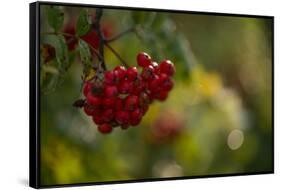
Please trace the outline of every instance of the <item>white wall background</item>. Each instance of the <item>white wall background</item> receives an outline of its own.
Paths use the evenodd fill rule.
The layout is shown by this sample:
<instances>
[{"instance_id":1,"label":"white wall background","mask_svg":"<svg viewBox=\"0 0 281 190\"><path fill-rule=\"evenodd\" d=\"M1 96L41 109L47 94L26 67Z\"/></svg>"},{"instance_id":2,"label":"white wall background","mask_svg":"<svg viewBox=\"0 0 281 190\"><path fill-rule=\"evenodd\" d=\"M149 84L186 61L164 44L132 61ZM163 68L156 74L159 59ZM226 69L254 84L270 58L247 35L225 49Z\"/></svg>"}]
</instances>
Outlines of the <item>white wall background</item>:
<instances>
[{"instance_id":1,"label":"white wall background","mask_svg":"<svg viewBox=\"0 0 281 190\"><path fill-rule=\"evenodd\" d=\"M0 185L0 189L7 190L29 189L28 184L28 124L29 74L29 4L30 0L26 1L18 0L1 1L0 11L0 97ZM280 132L279 125L281 122L281 116L277 117L281 112L281 90L280 86L281 78L280 57L281 43L280 39L281 29L281 10L278 0L257 0L253 1L239 0L233 0L229 1L221 0L211 0L213 1L199 0L186 1L180 0L93 0L59 0L65 2L70 2L96 4L117 5L121 6L161 8L166 9L179 9L197 11L204 11L234 13L248 14L271 15L275 16L275 117L275 174L267 175L202 179L141 183L135 184L105 185L101 186L73 188L71 189L123 190L136 189L134 190L151 189L172 190L183 189L226 189L230 190L239 189L274 189L281 184L280 151Z\"/></svg>"}]
</instances>

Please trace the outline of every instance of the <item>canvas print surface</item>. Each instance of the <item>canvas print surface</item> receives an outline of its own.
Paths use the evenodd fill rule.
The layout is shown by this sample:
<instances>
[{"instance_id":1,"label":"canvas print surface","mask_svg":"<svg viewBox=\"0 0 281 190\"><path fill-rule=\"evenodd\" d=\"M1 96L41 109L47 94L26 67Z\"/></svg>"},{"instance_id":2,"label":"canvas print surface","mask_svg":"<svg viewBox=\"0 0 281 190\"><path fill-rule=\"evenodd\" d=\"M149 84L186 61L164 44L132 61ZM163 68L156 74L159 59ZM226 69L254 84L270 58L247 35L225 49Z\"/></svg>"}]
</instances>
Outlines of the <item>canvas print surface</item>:
<instances>
[{"instance_id":1,"label":"canvas print surface","mask_svg":"<svg viewBox=\"0 0 281 190\"><path fill-rule=\"evenodd\" d=\"M40 163L39 167L40 186L136 180L172 179L176 177L199 177L219 175L264 173L273 172L272 75L272 32L273 19L269 17L226 15L199 13L131 9L127 8L63 5L46 4L40 4L40 114Z\"/></svg>"}]
</instances>

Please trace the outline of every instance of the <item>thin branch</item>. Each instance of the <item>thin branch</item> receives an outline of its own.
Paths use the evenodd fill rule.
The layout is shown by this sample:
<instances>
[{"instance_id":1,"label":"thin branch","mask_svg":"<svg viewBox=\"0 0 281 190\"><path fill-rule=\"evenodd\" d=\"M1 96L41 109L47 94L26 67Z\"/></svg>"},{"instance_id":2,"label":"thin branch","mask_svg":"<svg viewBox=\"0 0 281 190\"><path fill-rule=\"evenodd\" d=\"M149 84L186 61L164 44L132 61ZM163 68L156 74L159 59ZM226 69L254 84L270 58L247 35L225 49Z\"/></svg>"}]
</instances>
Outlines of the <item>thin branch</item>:
<instances>
[{"instance_id":1,"label":"thin branch","mask_svg":"<svg viewBox=\"0 0 281 190\"><path fill-rule=\"evenodd\" d=\"M121 57L108 43L105 43L105 46L109 49L110 49L112 53L116 56L125 67L128 68L129 66Z\"/></svg>"},{"instance_id":2,"label":"thin branch","mask_svg":"<svg viewBox=\"0 0 281 190\"><path fill-rule=\"evenodd\" d=\"M103 59L103 55L102 57L99 53L91 44L87 43L90 48L93 52L98 58L99 59ZM82 38L81 40L83 40Z\"/></svg>"},{"instance_id":3,"label":"thin branch","mask_svg":"<svg viewBox=\"0 0 281 190\"><path fill-rule=\"evenodd\" d=\"M106 67L104 57L104 38L103 34L101 30L100 23L101 18L103 14L103 9L101 8L97 8L96 10L96 14L95 21L93 25L93 26L97 33L99 40L99 54L100 54L102 59L99 60L102 68L104 69L102 70L106 70Z\"/></svg>"},{"instance_id":4,"label":"thin branch","mask_svg":"<svg viewBox=\"0 0 281 190\"><path fill-rule=\"evenodd\" d=\"M129 28L126 30L122 32L111 38L107 39L104 40L109 43L119 39L120 38L127 34L132 32L136 32L136 28L134 27L130 27L132 28Z\"/></svg>"}]
</instances>

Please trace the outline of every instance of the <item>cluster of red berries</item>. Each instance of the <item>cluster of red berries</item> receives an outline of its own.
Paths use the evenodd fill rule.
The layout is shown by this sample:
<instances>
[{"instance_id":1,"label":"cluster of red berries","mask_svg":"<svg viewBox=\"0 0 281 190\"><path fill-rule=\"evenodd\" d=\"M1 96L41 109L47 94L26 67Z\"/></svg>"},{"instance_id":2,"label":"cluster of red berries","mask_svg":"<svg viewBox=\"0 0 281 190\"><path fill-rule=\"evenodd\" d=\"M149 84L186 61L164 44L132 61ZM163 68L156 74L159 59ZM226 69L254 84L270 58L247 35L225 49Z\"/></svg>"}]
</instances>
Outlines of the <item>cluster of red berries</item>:
<instances>
[{"instance_id":1,"label":"cluster of red berries","mask_svg":"<svg viewBox=\"0 0 281 190\"><path fill-rule=\"evenodd\" d=\"M142 67L142 71L139 73L136 67L132 67L126 68L122 66L118 66L112 70L104 72L103 80L89 81L85 82L83 89L83 93L86 98L83 105L84 111L87 115L91 116L93 120L98 126L98 130L102 133L110 133L114 127L121 126L122 129L126 129L130 126L137 126L148 109L150 104L155 100L164 101L167 97L169 92L173 86L173 81L171 77L175 71L174 65L171 61L167 60L162 61L159 65L155 62L152 61L151 57L147 54L142 52L137 55L137 62L140 67Z\"/></svg>"}]
</instances>

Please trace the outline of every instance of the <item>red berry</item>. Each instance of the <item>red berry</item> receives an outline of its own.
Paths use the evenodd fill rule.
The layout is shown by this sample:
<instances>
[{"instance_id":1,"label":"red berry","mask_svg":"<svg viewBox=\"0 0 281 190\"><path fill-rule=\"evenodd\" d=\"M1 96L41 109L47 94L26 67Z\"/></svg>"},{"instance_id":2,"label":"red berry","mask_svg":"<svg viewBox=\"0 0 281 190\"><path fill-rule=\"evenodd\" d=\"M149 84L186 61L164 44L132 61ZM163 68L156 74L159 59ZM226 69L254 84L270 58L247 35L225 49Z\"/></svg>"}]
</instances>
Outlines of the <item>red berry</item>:
<instances>
[{"instance_id":1,"label":"red berry","mask_svg":"<svg viewBox=\"0 0 281 190\"><path fill-rule=\"evenodd\" d=\"M174 83L172 79L170 78L169 78L164 81L163 82L161 86L162 86L163 90L170 91L173 87Z\"/></svg>"},{"instance_id":2,"label":"red berry","mask_svg":"<svg viewBox=\"0 0 281 190\"><path fill-rule=\"evenodd\" d=\"M172 76L175 72L175 68L173 63L169 60L165 60L161 62L159 66L160 72L160 73L164 73L168 75L168 76Z\"/></svg>"},{"instance_id":3,"label":"red berry","mask_svg":"<svg viewBox=\"0 0 281 190\"><path fill-rule=\"evenodd\" d=\"M168 96L168 91L162 90L158 92L155 96L155 98L161 101L164 101Z\"/></svg>"},{"instance_id":4,"label":"red berry","mask_svg":"<svg viewBox=\"0 0 281 190\"><path fill-rule=\"evenodd\" d=\"M130 95L126 97L125 102L125 109L131 111L135 109L139 106L139 100L138 96L134 95Z\"/></svg>"},{"instance_id":5,"label":"red berry","mask_svg":"<svg viewBox=\"0 0 281 190\"><path fill-rule=\"evenodd\" d=\"M138 76L138 72L136 67L129 67L126 72L127 79L130 81L134 81L137 77Z\"/></svg>"},{"instance_id":6,"label":"red berry","mask_svg":"<svg viewBox=\"0 0 281 190\"><path fill-rule=\"evenodd\" d=\"M142 113L140 109L136 109L130 113L130 124L133 126L138 125L140 122L142 117Z\"/></svg>"},{"instance_id":7,"label":"red berry","mask_svg":"<svg viewBox=\"0 0 281 190\"><path fill-rule=\"evenodd\" d=\"M100 111L99 107L96 108L88 103L86 103L83 108L85 113L90 116L96 116L100 115L101 111Z\"/></svg>"},{"instance_id":8,"label":"red berry","mask_svg":"<svg viewBox=\"0 0 281 190\"><path fill-rule=\"evenodd\" d=\"M138 95L145 89L143 85L140 85L138 86L133 87L132 91L131 89L131 94L134 95Z\"/></svg>"},{"instance_id":9,"label":"red berry","mask_svg":"<svg viewBox=\"0 0 281 190\"><path fill-rule=\"evenodd\" d=\"M106 123L101 116L93 116L92 118L95 124L96 123L98 125L100 125Z\"/></svg>"},{"instance_id":10,"label":"red berry","mask_svg":"<svg viewBox=\"0 0 281 190\"><path fill-rule=\"evenodd\" d=\"M117 77L119 81L124 79L124 78L126 74L126 68L123 66L117 66L117 68L116 66L114 70L116 77Z\"/></svg>"},{"instance_id":11,"label":"red berry","mask_svg":"<svg viewBox=\"0 0 281 190\"><path fill-rule=\"evenodd\" d=\"M146 87L147 87L147 83L140 77L141 78L137 78L133 83L133 87L131 91L129 92L134 95L138 95L142 92L145 91Z\"/></svg>"},{"instance_id":12,"label":"red berry","mask_svg":"<svg viewBox=\"0 0 281 190\"><path fill-rule=\"evenodd\" d=\"M112 130L113 129L111 125L107 124L101 124L103 125L99 125L98 128L98 129L101 133L106 134L110 133Z\"/></svg>"},{"instance_id":13,"label":"red berry","mask_svg":"<svg viewBox=\"0 0 281 190\"><path fill-rule=\"evenodd\" d=\"M83 108L85 113L90 116L93 115L94 111L94 108L88 104L85 104Z\"/></svg>"},{"instance_id":14,"label":"red berry","mask_svg":"<svg viewBox=\"0 0 281 190\"><path fill-rule=\"evenodd\" d=\"M160 83L161 83L168 79L169 77L167 74L163 73L162 72L159 76Z\"/></svg>"},{"instance_id":15,"label":"red berry","mask_svg":"<svg viewBox=\"0 0 281 190\"><path fill-rule=\"evenodd\" d=\"M151 104L152 103L156 96L156 92L152 92L154 93L150 92L148 93L147 94L149 98ZM157 91L157 93L158 93L158 92Z\"/></svg>"},{"instance_id":16,"label":"red berry","mask_svg":"<svg viewBox=\"0 0 281 190\"><path fill-rule=\"evenodd\" d=\"M123 99L119 98L117 98L115 102L115 110L122 110L123 108Z\"/></svg>"},{"instance_id":17,"label":"red berry","mask_svg":"<svg viewBox=\"0 0 281 190\"><path fill-rule=\"evenodd\" d=\"M119 93L123 94L127 94L130 90L131 92L132 86L132 82L131 82L127 80L123 80L118 86L118 89Z\"/></svg>"},{"instance_id":18,"label":"red berry","mask_svg":"<svg viewBox=\"0 0 281 190\"><path fill-rule=\"evenodd\" d=\"M151 92L155 92L159 91L161 81L159 77L156 75L154 79L151 81L149 81L149 85L148 88Z\"/></svg>"},{"instance_id":19,"label":"red berry","mask_svg":"<svg viewBox=\"0 0 281 190\"><path fill-rule=\"evenodd\" d=\"M118 94L118 90L116 86L105 86L104 91L104 95L107 97L116 97Z\"/></svg>"},{"instance_id":20,"label":"red berry","mask_svg":"<svg viewBox=\"0 0 281 190\"><path fill-rule=\"evenodd\" d=\"M134 110L130 113L130 118L133 119L141 119L142 117L142 113L140 109L138 108Z\"/></svg>"},{"instance_id":21,"label":"red berry","mask_svg":"<svg viewBox=\"0 0 281 190\"><path fill-rule=\"evenodd\" d=\"M155 69L159 67L157 66L159 66L157 62L152 62L151 64Z\"/></svg>"},{"instance_id":22,"label":"red berry","mask_svg":"<svg viewBox=\"0 0 281 190\"><path fill-rule=\"evenodd\" d=\"M115 104L116 98L112 97L108 98L103 98L102 101L102 105L104 109L114 108L115 106Z\"/></svg>"},{"instance_id":23,"label":"red berry","mask_svg":"<svg viewBox=\"0 0 281 190\"><path fill-rule=\"evenodd\" d=\"M130 125L133 126L137 126L141 121L141 119L131 119L130 121Z\"/></svg>"},{"instance_id":24,"label":"red berry","mask_svg":"<svg viewBox=\"0 0 281 190\"><path fill-rule=\"evenodd\" d=\"M104 80L105 84L109 85L113 85L117 83L117 79L114 71L106 71L104 74Z\"/></svg>"},{"instance_id":25,"label":"red berry","mask_svg":"<svg viewBox=\"0 0 281 190\"><path fill-rule=\"evenodd\" d=\"M146 95L148 94L144 92L140 94L139 99L139 103L142 108L143 105L147 105L151 103L151 101L148 95Z\"/></svg>"},{"instance_id":26,"label":"red berry","mask_svg":"<svg viewBox=\"0 0 281 190\"><path fill-rule=\"evenodd\" d=\"M160 74L160 69L158 63L154 62L153 61L151 65L153 66L154 70L154 74L158 74L156 75Z\"/></svg>"},{"instance_id":27,"label":"red berry","mask_svg":"<svg viewBox=\"0 0 281 190\"><path fill-rule=\"evenodd\" d=\"M146 103L145 106L144 104L141 108L141 112L142 110L143 115L148 111L149 107Z\"/></svg>"},{"instance_id":28,"label":"red berry","mask_svg":"<svg viewBox=\"0 0 281 190\"><path fill-rule=\"evenodd\" d=\"M87 96L87 102L94 107L95 107L95 108L100 106L102 102L101 98L97 96L92 95L92 94L90 91Z\"/></svg>"},{"instance_id":29,"label":"red berry","mask_svg":"<svg viewBox=\"0 0 281 190\"><path fill-rule=\"evenodd\" d=\"M105 109L102 113L101 115L104 121L106 122L110 122L114 117L114 111L111 109Z\"/></svg>"},{"instance_id":30,"label":"red berry","mask_svg":"<svg viewBox=\"0 0 281 190\"><path fill-rule=\"evenodd\" d=\"M160 83L161 88L167 91L170 91L171 90L173 86L173 82L172 80L167 74L161 73L159 77Z\"/></svg>"},{"instance_id":31,"label":"red berry","mask_svg":"<svg viewBox=\"0 0 281 190\"><path fill-rule=\"evenodd\" d=\"M124 111L117 111L115 114L115 119L117 123L121 125L125 125L129 123L129 120L130 116L128 112Z\"/></svg>"},{"instance_id":32,"label":"red berry","mask_svg":"<svg viewBox=\"0 0 281 190\"><path fill-rule=\"evenodd\" d=\"M100 109L94 108L92 115L93 116L101 116L101 114L102 110Z\"/></svg>"},{"instance_id":33,"label":"red berry","mask_svg":"<svg viewBox=\"0 0 281 190\"><path fill-rule=\"evenodd\" d=\"M103 88L104 90L103 84L99 83L96 83L92 85L90 93L91 92L93 95L100 96L103 94Z\"/></svg>"},{"instance_id":34,"label":"red berry","mask_svg":"<svg viewBox=\"0 0 281 190\"><path fill-rule=\"evenodd\" d=\"M148 80L152 80L155 76L154 71L155 73L155 70L153 66L151 65L148 66L143 68L142 74L141 75L143 79Z\"/></svg>"},{"instance_id":35,"label":"red berry","mask_svg":"<svg viewBox=\"0 0 281 190\"><path fill-rule=\"evenodd\" d=\"M148 54L144 52L140 52L137 56L137 61L138 65L142 67L146 67L150 65L151 63L151 58Z\"/></svg>"},{"instance_id":36,"label":"red berry","mask_svg":"<svg viewBox=\"0 0 281 190\"><path fill-rule=\"evenodd\" d=\"M85 82L84 85L83 92L84 96L88 96L87 95L91 90L92 84L89 82Z\"/></svg>"}]
</instances>

